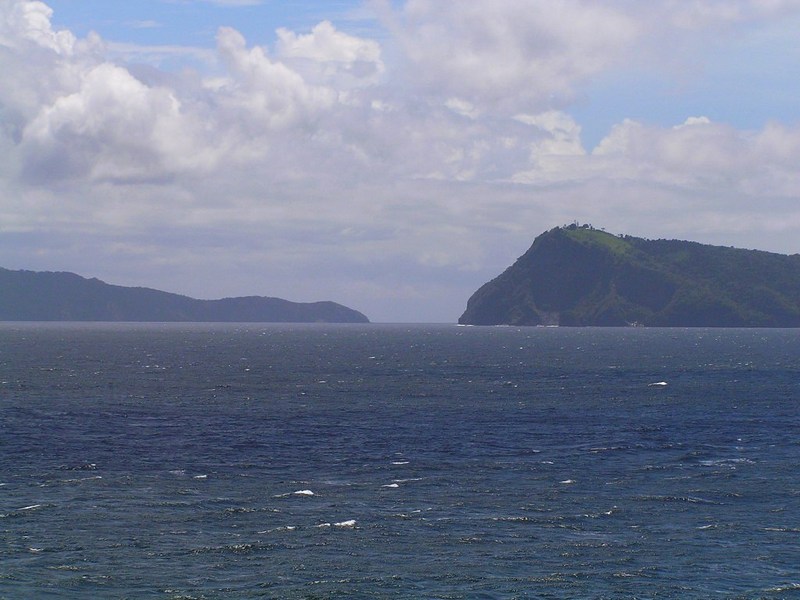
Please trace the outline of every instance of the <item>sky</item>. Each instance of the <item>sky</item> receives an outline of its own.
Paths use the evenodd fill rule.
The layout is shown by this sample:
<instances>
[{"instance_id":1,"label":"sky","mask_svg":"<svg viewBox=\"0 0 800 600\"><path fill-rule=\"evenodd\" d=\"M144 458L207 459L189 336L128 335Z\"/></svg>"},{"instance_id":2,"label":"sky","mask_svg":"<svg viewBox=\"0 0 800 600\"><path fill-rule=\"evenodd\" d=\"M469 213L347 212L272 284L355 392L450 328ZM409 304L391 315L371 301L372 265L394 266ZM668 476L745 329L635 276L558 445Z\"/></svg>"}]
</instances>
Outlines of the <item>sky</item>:
<instances>
[{"instance_id":1,"label":"sky","mask_svg":"<svg viewBox=\"0 0 800 600\"><path fill-rule=\"evenodd\" d=\"M616 233L693 241L795 254L800 247L800 0L324 0L48 0L0 0L0 267L76 273L120 285L152 287L200 298L260 295L299 301L334 300L363 312L375 322L455 322L473 291L512 264L542 231L577 221Z\"/></svg>"}]
</instances>

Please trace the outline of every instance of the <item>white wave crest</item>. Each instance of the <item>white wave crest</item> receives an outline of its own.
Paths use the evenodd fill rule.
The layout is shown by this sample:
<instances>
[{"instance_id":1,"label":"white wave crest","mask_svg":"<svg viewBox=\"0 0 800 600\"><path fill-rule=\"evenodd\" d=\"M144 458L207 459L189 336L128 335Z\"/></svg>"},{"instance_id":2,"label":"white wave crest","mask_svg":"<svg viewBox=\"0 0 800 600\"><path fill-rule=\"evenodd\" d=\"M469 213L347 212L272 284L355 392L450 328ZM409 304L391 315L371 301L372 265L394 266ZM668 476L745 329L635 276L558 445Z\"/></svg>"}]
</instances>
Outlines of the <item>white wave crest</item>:
<instances>
[{"instance_id":1,"label":"white wave crest","mask_svg":"<svg viewBox=\"0 0 800 600\"><path fill-rule=\"evenodd\" d=\"M357 521L353 519L354 520L348 520L340 522L337 522L333 524L334 527L345 528L355 528Z\"/></svg>"}]
</instances>

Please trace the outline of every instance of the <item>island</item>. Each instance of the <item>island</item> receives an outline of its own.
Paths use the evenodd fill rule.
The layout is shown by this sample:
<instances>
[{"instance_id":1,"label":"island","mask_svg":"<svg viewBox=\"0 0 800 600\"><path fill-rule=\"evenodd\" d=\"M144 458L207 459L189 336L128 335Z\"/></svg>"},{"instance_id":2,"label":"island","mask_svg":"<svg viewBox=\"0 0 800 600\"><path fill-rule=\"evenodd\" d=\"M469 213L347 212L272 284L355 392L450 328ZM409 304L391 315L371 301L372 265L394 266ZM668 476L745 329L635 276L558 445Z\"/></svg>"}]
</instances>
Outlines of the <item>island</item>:
<instances>
[{"instance_id":1,"label":"island","mask_svg":"<svg viewBox=\"0 0 800 600\"><path fill-rule=\"evenodd\" d=\"M642 238L611 234L588 225L573 224L549 230L535 239L529 250L499 276L482 286L471 297L458 323L470 325L715 327L800 327L800 256L708 245L687 241Z\"/></svg>"},{"instance_id":2,"label":"island","mask_svg":"<svg viewBox=\"0 0 800 600\"><path fill-rule=\"evenodd\" d=\"M204 300L148 288L111 285L95 278L89 279L67 272L38 272L0 268L0 321L65 321L204 322L369 323L367 317L360 312L330 301L306 303L293 302L277 298L254 296Z\"/></svg>"}]
</instances>

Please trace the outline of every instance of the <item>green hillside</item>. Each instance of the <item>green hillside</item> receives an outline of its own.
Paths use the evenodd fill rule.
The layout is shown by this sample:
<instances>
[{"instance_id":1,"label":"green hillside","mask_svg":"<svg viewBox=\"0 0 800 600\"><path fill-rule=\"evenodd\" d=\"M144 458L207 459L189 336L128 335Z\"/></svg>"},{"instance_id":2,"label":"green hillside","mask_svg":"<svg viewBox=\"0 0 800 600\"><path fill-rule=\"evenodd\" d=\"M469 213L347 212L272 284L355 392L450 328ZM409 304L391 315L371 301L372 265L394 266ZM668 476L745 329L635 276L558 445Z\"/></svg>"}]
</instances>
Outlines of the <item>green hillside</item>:
<instances>
[{"instance_id":1,"label":"green hillside","mask_svg":"<svg viewBox=\"0 0 800 600\"><path fill-rule=\"evenodd\" d=\"M484 285L470 299L459 323L481 325L508 324L512 325L613 326L638 325L661 326L764 327L800 327L800 255L789 256L760 251L711 246L692 242L672 240L649 240L628 236L617 236L586 226L572 225L553 229L539 236L528 251L501 275Z\"/></svg>"}]
</instances>

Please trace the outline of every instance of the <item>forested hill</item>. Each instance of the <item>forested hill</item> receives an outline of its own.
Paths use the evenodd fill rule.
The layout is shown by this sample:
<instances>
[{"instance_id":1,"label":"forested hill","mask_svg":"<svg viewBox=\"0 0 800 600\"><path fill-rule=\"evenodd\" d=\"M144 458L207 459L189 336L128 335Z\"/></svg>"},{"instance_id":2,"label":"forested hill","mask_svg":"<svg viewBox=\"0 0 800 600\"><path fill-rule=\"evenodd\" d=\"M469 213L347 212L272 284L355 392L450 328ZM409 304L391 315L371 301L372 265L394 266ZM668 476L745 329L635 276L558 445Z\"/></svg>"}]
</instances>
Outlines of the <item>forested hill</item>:
<instances>
[{"instance_id":1,"label":"forested hill","mask_svg":"<svg viewBox=\"0 0 800 600\"><path fill-rule=\"evenodd\" d=\"M153 289L111 285L96 279L86 279L73 273L57 272L14 271L0 268L0 321L147 321L158 322L181 321L212 322L302 322L365 323L369 321L362 313L332 302L297 303L275 298L253 296L215 300L201 300Z\"/></svg>"},{"instance_id":2,"label":"forested hill","mask_svg":"<svg viewBox=\"0 0 800 600\"><path fill-rule=\"evenodd\" d=\"M766 252L713 246L679 240L650 240L628 236L617 236L586 226L573 225L553 229L537 237L530 249L502 274L484 285L470 299L459 323L479 325L498 325L627 326L800 327L800 255L789 256Z\"/></svg>"}]
</instances>

